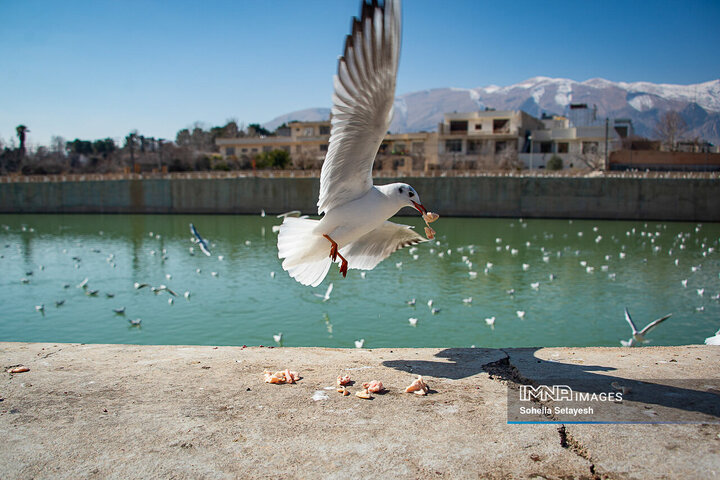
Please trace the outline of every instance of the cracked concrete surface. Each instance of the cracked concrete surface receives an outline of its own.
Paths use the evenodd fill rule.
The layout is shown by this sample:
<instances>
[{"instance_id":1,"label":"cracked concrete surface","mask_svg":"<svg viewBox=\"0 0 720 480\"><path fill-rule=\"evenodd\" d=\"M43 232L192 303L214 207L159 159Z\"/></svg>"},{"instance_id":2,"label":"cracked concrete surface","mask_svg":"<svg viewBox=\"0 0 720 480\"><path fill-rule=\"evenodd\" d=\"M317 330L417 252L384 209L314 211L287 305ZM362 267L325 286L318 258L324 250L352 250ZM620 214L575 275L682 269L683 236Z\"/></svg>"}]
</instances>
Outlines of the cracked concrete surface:
<instances>
[{"instance_id":1,"label":"cracked concrete surface","mask_svg":"<svg viewBox=\"0 0 720 480\"><path fill-rule=\"evenodd\" d=\"M507 423L508 390L570 376L577 379L670 379L719 377L720 349L703 346L638 348L452 349L397 349L351 350L311 348L268 348L0 343L0 365L26 365L30 372L3 375L0 391L0 430L5 441L0 459L0 478L220 478L293 477L348 478L380 474L400 478L713 478L720 476L720 426L709 422L720 420L704 403L695 404L693 413L709 419L708 423L683 425L515 425ZM381 380L388 391L369 400L341 396L332 388L339 373L348 373L357 384L374 379ZM303 378L295 385L263 384L262 371L287 367L298 371ZM433 389L427 397L403 393L403 389L420 373ZM642 397L628 402L628 408L643 409L649 401L654 409L677 409L676 405ZM549 420L538 414L536 421Z\"/></svg>"}]
</instances>

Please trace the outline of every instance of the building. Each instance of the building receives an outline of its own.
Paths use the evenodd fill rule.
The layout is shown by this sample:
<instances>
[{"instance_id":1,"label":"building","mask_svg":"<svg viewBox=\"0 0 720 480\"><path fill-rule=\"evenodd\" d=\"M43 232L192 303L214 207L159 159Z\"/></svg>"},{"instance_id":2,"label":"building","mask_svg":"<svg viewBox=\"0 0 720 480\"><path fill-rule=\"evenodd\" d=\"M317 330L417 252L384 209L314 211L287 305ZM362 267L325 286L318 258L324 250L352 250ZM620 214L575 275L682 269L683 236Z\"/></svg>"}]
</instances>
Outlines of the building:
<instances>
[{"instance_id":1,"label":"building","mask_svg":"<svg viewBox=\"0 0 720 480\"><path fill-rule=\"evenodd\" d=\"M421 132L385 135L376 157L374 167L375 171L390 171L409 174L434 170L462 170L531 169L546 168L548 161L555 156L561 159L564 168L605 168L606 153L621 148L622 140L633 136L632 124L629 119L599 120L595 110L584 104L572 104L568 116L543 116L540 120L521 110L498 111L489 109L483 111L446 113L436 132ZM330 121L311 122L293 122L276 130L276 135L233 138L218 138L216 142L225 160L238 162L241 167L249 167L258 154L278 149L285 150L290 154L294 169L319 169L327 152L331 126Z\"/></svg>"},{"instance_id":2,"label":"building","mask_svg":"<svg viewBox=\"0 0 720 480\"><path fill-rule=\"evenodd\" d=\"M605 167L606 154L621 147L621 139L633 136L632 124L629 119L598 119L594 109L589 109L586 104L572 104L569 117L560 116L542 116L542 128L531 130L529 152L520 155L520 160L526 168L545 168L549 159L553 157L560 157L564 167L587 168L597 169Z\"/></svg>"},{"instance_id":3,"label":"building","mask_svg":"<svg viewBox=\"0 0 720 480\"><path fill-rule=\"evenodd\" d=\"M328 149L328 143L330 135L330 121L320 121L318 122L291 122L285 127L278 129L278 135L272 136L255 136L235 138L216 138L216 144L224 158L228 161L238 161L241 166L247 166L251 164L255 156L263 152L269 152L273 150L284 150L290 154L294 168L319 168Z\"/></svg>"},{"instance_id":4,"label":"building","mask_svg":"<svg viewBox=\"0 0 720 480\"><path fill-rule=\"evenodd\" d=\"M491 169L516 167L519 153L529 150L529 138L531 130L538 130L543 128L542 122L523 111L506 111L487 110L465 113L445 113L443 122L438 125L437 141L438 151L437 163L429 164L429 169Z\"/></svg>"},{"instance_id":5,"label":"building","mask_svg":"<svg viewBox=\"0 0 720 480\"><path fill-rule=\"evenodd\" d=\"M438 152L437 134L433 132L414 132L416 133L392 134L386 135L380 146L374 165L375 170L385 171L389 170L407 174L414 172L425 172L430 164L437 164Z\"/></svg>"},{"instance_id":6,"label":"building","mask_svg":"<svg viewBox=\"0 0 720 480\"><path fill-rule=\"evenodd\" d=\"M252 165L253 157L263 152L269 152L276 149L285 150L291 155L293 167L303 169L319 169L327 153L331 127L330 121L317 121L315 122L292 122L285 127L279 128L275 136L256 136L236 138L218 138L215 142L226 161L237 161L244 166ZM436 163L437 153L437 134L430 132L417 132L402 134L389 134L384 138L375 161L374 168L381 171L398 171L408 173L415 171L424 171L428 160Z\"/></svg>"}]
</instances>

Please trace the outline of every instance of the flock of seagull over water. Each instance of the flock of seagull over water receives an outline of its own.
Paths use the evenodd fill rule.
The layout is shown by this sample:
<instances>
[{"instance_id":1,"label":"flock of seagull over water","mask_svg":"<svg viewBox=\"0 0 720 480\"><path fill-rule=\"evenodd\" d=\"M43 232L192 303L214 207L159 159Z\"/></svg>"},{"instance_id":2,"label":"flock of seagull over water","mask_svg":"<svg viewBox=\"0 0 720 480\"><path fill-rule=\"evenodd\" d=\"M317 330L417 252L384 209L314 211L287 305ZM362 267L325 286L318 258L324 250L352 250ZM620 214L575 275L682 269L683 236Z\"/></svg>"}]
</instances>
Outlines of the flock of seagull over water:
<instances>
[{"instance_id":1,"label":"flock of seagull over water","mask_svg":"<svg viewBox=\"0 0 720 480\"><path fill-rule=\"evenodd\" d=\"M695 225L692 230L674 234L669 242L663 224L649 225L644 223L643 228L633 227L624 232L627 239L640 239L651 255L666 256L669 266L688 273L676 288L686 290L693 287L699 301L705 298L720 303L720 291L716 291L720 275L715 275L710 285L699 285L692 277L704 269L702 262L684 266L677 254L692 244L698 247L703 259L709 259L717 253L719 239L710 239L702 234L702 224ZM476 245L450 246L441 238L406 249L407 255L393 264L398 270L410 269L414 261L426 261L431 256L441 259L450 259L465 266L468 281L493 274L496 265L490 261L478 261L477 251L481 248ZM556 249L552 250L539 246L540 257L536 261L546 267L555 258L566 256L576 257L577 268L586 275L605 275L610 282L617 277L611 266L614 261L624 261L627 255L623 240L614 235L606 240L596 226L589 231L577 231L576 236L589 235L598 248L608 239L618 247L613 254L607 254L599 265L583 259L581 250ZM628 347L640 346L648 342L647 336L662 323L671 318L673 311L649 323L639 330L630 315L631 305L624 309L625 319L629 326L629 339L617 339L621 345ZM493 245L496 253L517 260L517 268L523 272L531 272L538 267L521 254L521 249L531 247L532 242L528 239L524 245L515 245L497 236ZM177 291L165 284L153 284L137 279L129 288L156 296L164 296L171 307L178 299L190 300L191 290ZM417 327L422 323L419 307L425 304L430 315L441 315L443 308L433 299L405 298L404 303L414 309L413 314L407 318L408 326ZM194 225L190 224L190 235L186 247L188 256L199 254L211 257L213 246L206 241ZM68 281L61 286L65 290L78 288L88 297L103 296L112 301L116 292L100 291L90 277L86 277L75 285ZM504 289L504 294L513 297L519 289L538 292L558 279L558 273L546 273L545 280L536 279L527 285L518 285ZM111 309L113 315L126 318L129 328L141 328L142 319L129 313L126 305L114 305ZM322 304L332 301L334 283L330 282L309 294L315 296ZM62 309L67 298L55 298L33 306L40 315L46 315L46 303ZM35 270L27 270L18 281L22 284L31 284L36 273L45 270L44 265L37 265ZM108 253L94 247L89 253L104 256L108 265L114 269L117 260L114 253ZM487 315L480 322L492 331L502 319L496 315ZM75 269L79 269L82 264L81 254L64 249L62 253L70 256ZM162 261L168 260L168 251L164 248L148 252ZM720 345L720 329L704 341L710 345ZM267 335L278 345L282 345L284 337L280 330ZM468 306L483 300L464 295L462 304ZM523 228L528 225L523 219L510 220L512 226ZM527 314L526 309L516 309L517 319L524 320ZM32 226L23 225L20 230L27 235L36 231ZM703 312L706 307L701 302L691 307L697 312ZM364 348L364 337L354 341L355 348ZM160 239L160 234L148 232L148 237ZM366 272L358 272L357 278L366 279ZM164 277L169 284L173 277L168 272ZM212 277L219 277L219 271L210 271ZM11 231L9 225L1 225L5 232ZM223 262L224 255L217 255L216 261ZM299 215L298 211L277 216ZM275 271L269 271L269 276L275 279ZM10 249L13 245L6 242L5 249ZM195 273L200 275L201 269L197 268ZM447 303L442 298L440 304Z\"/></svg>"}]
</instances>

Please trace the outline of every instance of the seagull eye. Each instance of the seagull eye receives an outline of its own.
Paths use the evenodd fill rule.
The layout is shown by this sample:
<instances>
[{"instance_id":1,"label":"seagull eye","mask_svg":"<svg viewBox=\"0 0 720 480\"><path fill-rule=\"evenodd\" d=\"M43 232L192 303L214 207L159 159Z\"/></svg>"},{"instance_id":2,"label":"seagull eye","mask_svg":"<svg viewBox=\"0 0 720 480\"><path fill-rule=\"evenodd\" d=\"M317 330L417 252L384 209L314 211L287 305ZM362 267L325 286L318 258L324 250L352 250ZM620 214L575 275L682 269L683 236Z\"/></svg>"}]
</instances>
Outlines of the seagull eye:
<instances>
[{"instance_id":1,"label":"seagull eye","mask_svg":"<svg viewBox=\"0 0 720 480\"><path fill-rule=\"evenodd\" d=\"M403 192L403 187L399 187L399 193L402 194Z\"/></svg>"}]
</instances>

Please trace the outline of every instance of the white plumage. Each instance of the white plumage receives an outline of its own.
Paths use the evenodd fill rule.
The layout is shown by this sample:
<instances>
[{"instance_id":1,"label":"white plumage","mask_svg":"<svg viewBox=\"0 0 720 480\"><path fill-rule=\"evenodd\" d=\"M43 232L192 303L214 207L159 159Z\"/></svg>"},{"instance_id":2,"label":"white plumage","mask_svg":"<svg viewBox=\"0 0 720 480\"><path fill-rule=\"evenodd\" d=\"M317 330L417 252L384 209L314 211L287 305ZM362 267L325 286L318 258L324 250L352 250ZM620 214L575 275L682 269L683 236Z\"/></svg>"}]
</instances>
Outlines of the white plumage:
<instances>
[{"instance_id":1,"label":"white plumage","mask_svg":"<svg viewBox=\"0 0 720 480\"><path fill-rule=\"evenodd\" d=\"M623 346L632 347L639 344L640 345L649 342L645 339L645 335L662 322L671 316L673 314L669 314L663 317L657 319L649 324L639 331L638 330L633 321L627 308L624 310L626 322L628 322L632 330L632 337L627 341L622 340L620 341Z\"/></svg>"},{"instance_id":2,"label":"white plumage","mask_svg":"<svg viewBox=\"0 0 720 480\"><path fill-rule=\"evenodd\" d=\"M339 261L341 274L345 275L348 268L370 270L397 249L427 240L407 226L386 221L404 206L414 207L423 214L427 212L414 189L403 182L374 187L372 180L372 166L377 152L391 121L400 48L401 24L399 0L386 0L383 4L363 2L360 19L354 19L351 34L346 37L344 54L339 60L337 74L334 79L332 127L328 150L321 172L318 213L324 216L320 220L286 217L278 231L278 257L283 259L282 266L292 278L305 285L317 286L323 281L333 261Z\"/></svg>"}]
</instances>

